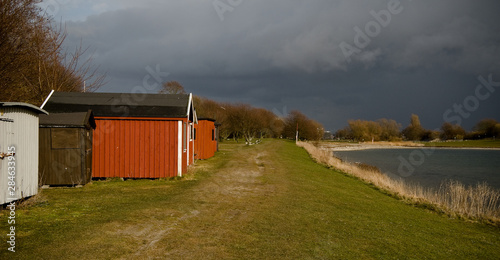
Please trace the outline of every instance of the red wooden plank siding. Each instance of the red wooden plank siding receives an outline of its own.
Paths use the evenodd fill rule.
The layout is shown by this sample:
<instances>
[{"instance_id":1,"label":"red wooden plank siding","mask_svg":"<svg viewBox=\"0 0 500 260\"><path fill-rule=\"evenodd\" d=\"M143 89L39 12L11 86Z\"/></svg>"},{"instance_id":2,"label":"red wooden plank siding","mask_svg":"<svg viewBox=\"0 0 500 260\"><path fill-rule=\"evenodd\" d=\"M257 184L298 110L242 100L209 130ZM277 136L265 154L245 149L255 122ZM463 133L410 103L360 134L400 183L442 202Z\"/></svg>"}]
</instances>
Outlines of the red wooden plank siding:
<instances>
[{"instance_id":1,"label":"red wooden plank siding","mask_svg":"<svg viewBox=\"0 0 500 260\"><path fill-rule=\"evenodd\" d=\"M126 132L125 122L124 120L120 120L119 124L120 132L124 133L119 135L118 140L117 147L115 148L118 155L118 162L125 161L125 153L127 152L126 145L127 147L127 142L125 142ZM122 177L125 171L125 165L127 164L122 163L118 163L116 169L117 167L116 174L120 177Z\"/></svg>"},{"instance_id":2,"label":"red wooden plank siding","mask_svg":"<svg viewBox=\"0 0 500 260\"><path fill-rule=\"evenodd\" d=\"M106 133L107 130L108 132L109 125L105 120L100 128L101 127L96 134L96 136L99 136L100 143L93 142L93 151L99 151L99 163L101 164L98 164L99 169L96 169L99 171L94 171L95 169L93 165L93 171L94 175L98 177L103 177L95 174L101 172L106 172L104 160L105 160L105 154L107 154L107 143L108 141L104 138ZM103 147L100 150L96 149L95 150L94 145L99 144ZM97 119L96 121L96 126L97 124ZM94 165L94 160L93 163Z\"/></svg>"},{"instance_id":3,"label":"red wooden plank siding","mask_svg":"<svg viewBox=\"0 0 500 260\"><path fill-rule=\"evenodd\" d=\"M156 148L156 144L155 125L155 121L148 121L148 126L150 131L150 135L149 136L150 140L149 142L151 145L149 152L151 152L150 156L146 157L149 159L149 165L148 163L149 169L145 172L150 174L150 178L155 178L155 160Z\"/></svg>"},{"instance_id":4,"label":"red wooden plank siding","mask_svg":"<svg viewBox=\"0 0 500 260\"><path fill-rule=\"evenodd\" d=\"M124 169L122 173L121 172L120 177L124 177L125 175L125 173L130 172L130 169L132 162L130 162L131 155L132 150L131 149L131 142L126 142L125 145L124 154L124 158L123 158L125 162L129 162L130 163L124 163ZM132 140L132 135L130 125L130 121L128 120L123 120L125 131L125 136L127 136L131 138Z\"/></svg>"},{"instance_id":5,"label":"red wooden plank siding","mask_svg":"<svg viewBox=\"0 0 500 260\"><path fill-rule=\"evenodd\" d=\"M215 138L212 138L212 131L215 131L215 125L213 121L200 119L202 120L198 120L198 125L195 125L196 133L196 138L194 142L195 149L196 159L206 159L210 158L214 155L217 148L217 144Z\"/></svg>"},{"instance_id":6,"label":"red wooden plank siding","mask_svg":"<svg viewBox=\"0 0 500 260\"><path fill-rule=\"evenodd\" d=\"M94 134L93 153L93 177L104 178L113 177L136 178L165 178L177 176L177 132L178 120L144 119L130 119L124 118L111 120L104 118L96 118L97 130ZM183 163L187 160L183 152ZM185 172L186 167L184 163L183 172Z\"/></svg>"},{"instance_id":7,"label":"red wooden plank siding","mask_svg":"<svg viewBox=\"0 0 500 260\"><path fill-rule=\"evenodd\" d=\"M169 158L166 156L169 156L168 151L170 148L168 147L168 143L165 142L166 138L166 136L170 136L169 135L168 125L160 124L160 130L163 134L160 135L160 147L164 147L168 149L160 149L159 152L160 163L159 166L159 177L160 175L161 169L167 169L168 172L172 172L170 171L172 170L168 169L169 165L167 160L164 158Z\"/></svg>"},{"instance_id":8,"label":"red wooden plank siding","mask_svg":"<svg viewBox=\"0 0 500 260\"><path fill-rule=\"evenodd\" d=\"M153 157L152 157L155 163L154 172L154 176L155 178L159 178L159 171L160 159L159 155L160 147L160 137L162 134L160 131L160 126L159 122L155 121L154 124L154 131L156 134L156 139L154 143L154 152Z\"/></svg>"},{"instance_id":9,"label":"red wooden plank siding","mask_svg":"<svg viewBox=\"0 0 500 260\"><path fill-rule=\"evenodd\" d=\"M99 151L94 151L93 149L92 154L92 162L94 165L96 161L99 160ZM100 138L100 135L97 134L97 130L98 132L97 128L94 132L93 137L93 144L96 143L100 143L100 140L97 138ZM95 176L95 173L93 168L92 171L92 175ZM95 165L99 165L98 163Z\"/></svg>"},{"instance_id":10,"label":"red wooden plank siding","mask_svg":"<svg viewBox=\"0 0 500 260\"><path fill-rule=\"evenodd\" d=\"M144 126L143 121L137 121L138 125L139 141L138 146L139 144L139 151L138 149L139 154L137 154L138 158L138 162L135 174L138 178L142 178L144 174L143 171L145 170L144 163L144 151L145 139ZM144 134L139 134L142 133Z\"/></svg>"},{"instance_id":11,"label":"red wooden plank siding","mask_svg":"<svg viewBox=\"0 0 500 260\"><path fill-rule=\"evenodd\" d=\"M126 172L124 172L124 175L127 175L135 171L135 162L134 158L136 157L135 154L137 150L136 143L136 138L135 127L132 127L133 123L133 122L129 120L126 120L127 124L127 128L129 128L130 132L129 134L130 142L128 142L128 147L127 145L128 151L128 155L127 162L128 168Z\"/></svg>"}]
</instances>

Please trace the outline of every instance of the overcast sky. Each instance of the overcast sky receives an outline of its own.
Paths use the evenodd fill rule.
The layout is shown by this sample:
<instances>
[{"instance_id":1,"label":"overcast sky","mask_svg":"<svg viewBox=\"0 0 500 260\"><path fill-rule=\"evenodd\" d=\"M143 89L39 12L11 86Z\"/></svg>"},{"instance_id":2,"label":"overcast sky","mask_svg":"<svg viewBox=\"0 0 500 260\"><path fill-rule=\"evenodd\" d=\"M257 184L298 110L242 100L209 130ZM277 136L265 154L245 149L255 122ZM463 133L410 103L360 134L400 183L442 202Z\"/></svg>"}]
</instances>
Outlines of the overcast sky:
<instances>
[{"instance_id":1,"label":"overcast sky","mask_svg":"<svg viewBox=\"0 0 500 260\"><path fill-rule=\"evenodd\" d=\"M156 78L163 81L179 81L188 92L220 101L243 102L272 110L279 115L296 109L321 122L327 130L335 131L346 125L349 119L375 120L381 118L394 119L406 127L412 113L419 115L423 126L430 129L439 128L445 119L469 129L480 119L489 117L500 120L500 86L500 53L500 1L432 0L361 0L357 1L321 0L301 1L297 0L222 0L136 1L52 0L47 2L48 12L66 23L68 37L65 44L70 49L81 43L90 48L95 64L108 75L108 82L99 92L121 92L144 91L155 93ZM485 84L481 88L480 76Z\"/></svg>"}]
</instances>

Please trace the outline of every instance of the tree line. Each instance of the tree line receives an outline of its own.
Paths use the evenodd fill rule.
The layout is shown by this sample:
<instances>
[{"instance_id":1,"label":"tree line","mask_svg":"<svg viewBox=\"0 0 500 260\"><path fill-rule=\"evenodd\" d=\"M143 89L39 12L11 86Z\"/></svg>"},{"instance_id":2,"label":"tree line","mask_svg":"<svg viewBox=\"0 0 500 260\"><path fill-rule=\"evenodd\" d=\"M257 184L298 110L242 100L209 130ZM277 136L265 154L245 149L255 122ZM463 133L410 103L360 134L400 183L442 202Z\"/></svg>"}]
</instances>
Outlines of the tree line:
<instances>
[{"instance_id":1,"label":"tree line","mask_svg":"<svg viewBox=\"0 0 500 260\"><path fill-rule=\"evenodd\" d=\"M438 139L445 140L470 140L490 138L500 138L500 123L493 119L484 119L478 122L470 132L465 131L460 125L452 124L448 122L443 123L439 130L433 130L425 129L421 124L418 115L412 114L410 120L410 124L401 131L401 124L389 119L380 119L376 121L356 120L349 120L347 126L339 130L335 133L336 138L341 139L346 139L360 141L399 141L403 140L416 141L429 141Z\"/></svg>"},{"instance_id":2,"label":"tree line","mask_svg":"<svg viewBox=\"0 0 500 260\"><path fill-rule=\"evenodd\" d=\"M254 107L248 104L241 103L219 102L206 98L198 96L194 96L193 101L198 118L208 118L213 119L220 124L219 129L219 135L221 140L232 138L236 140L243 138L248 143L252 143L255 139L270 138L280 138L295 139L298 131L298 138L301 140L319 140L323 137L324 131L322 124L309 118L301 112L294 110L284 117L280 117L267 109ZM159 94L187 94L182 84L176 81L163 82Z\"/></svg>"},{"instance_id":3,"label":"tree line","mask_svg":"<svg viewBox=\"0 0 500 260\"><path fill-rule=\"evenodd\" d=\"M90 58L84 60L83 56L86 50L81 47L76 47L74 51L68 52L62 47L66 37L66 33L62 25L58 25L37 4L39 0L0 0L0 101L13 101L30 103L36 105L41 105L51 90L62 91L84 91L84 86L89 91L93 91L103 85L105 76L97 74L97 68L92 66Z\"/></svg>"},{"instance_id":4,"label":"tree line","mask_svg":"<svg viewBox=\"0 0 500 260\"><path fill-rule=\"evenodd\" d=\"M220 139L225 140L229 138L244 138L247 143L252 143L255 139L268 138L282 138L295 139L298 128L298 138L301 140L319 140L323 137L324 129L320 123L295 110L290 112L286 117L280 117L274 114L273 112L263 108L257 108L248 104L238 103L219 102L206 98L194 96L194 105L199 118L210 118L214 119L221 124L219 128Z\"/></svg>"}]
</instances>

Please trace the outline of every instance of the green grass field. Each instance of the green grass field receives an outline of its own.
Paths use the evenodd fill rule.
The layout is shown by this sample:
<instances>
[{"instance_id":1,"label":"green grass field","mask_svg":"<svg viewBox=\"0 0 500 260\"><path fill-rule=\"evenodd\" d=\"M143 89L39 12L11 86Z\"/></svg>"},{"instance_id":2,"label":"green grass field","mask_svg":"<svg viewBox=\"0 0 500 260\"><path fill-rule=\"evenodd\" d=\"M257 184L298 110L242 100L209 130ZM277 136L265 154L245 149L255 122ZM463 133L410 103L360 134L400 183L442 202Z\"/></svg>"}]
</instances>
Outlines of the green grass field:
<instances>
[{"instance_id":1,"label":"green grass field","mask_svg":"<svg viewBox=\"0 0 500 260\"><path fill-rule=\"evenodd\" d=\"M305 150L288 141L267 140L261 144L250 147L233 143L223 143L220 150L213 159L198 162L190 174L180 180L118 180L95 182L82 188L59 188L42 190L33 205L16 210L16 253L7 252L8 244L4 242L0 252L0 259L142 259L146 258L199 259L433 259L494 259L500 256L500 228L453 218L406 204L352 177L333 171L313 162ZM7 209L0 212L0 233L8 233Z\"/></svg>"},{"instance_id":2,"label":"green grass field","mask_svg":"<svg viewBox=\"0 0 500 260\"><path fill-rule=\"evenodd\" d=\"M484 140L469 140L461 141L439 142L429 142L423 143L426 145L424 146L433 147L447 147L468 148L500 148L500 140L486 139L482 139Z\"/></svg>"},{"instance_id":3,"label":"green grass field","mask_svg":"<svg viewBox=\"0 0 500 260\"><path fill-rule=\"evenodd\" d=\"M454 141L432 142L416 142L414 143L422 144L427 147L439 147L462 148L500 148L500 140L490 139L482 139L480 140L464 140ZM348 140L339 141L335 140L324 140L321 142L330 143L351 143L356 144L360 142L356 142ZM411 141L407 141L403 142L398 142L404 146L405 142L412 143ZM379 144L384 144L384 142L379 142Z\"/></svg>"}]
</instances>

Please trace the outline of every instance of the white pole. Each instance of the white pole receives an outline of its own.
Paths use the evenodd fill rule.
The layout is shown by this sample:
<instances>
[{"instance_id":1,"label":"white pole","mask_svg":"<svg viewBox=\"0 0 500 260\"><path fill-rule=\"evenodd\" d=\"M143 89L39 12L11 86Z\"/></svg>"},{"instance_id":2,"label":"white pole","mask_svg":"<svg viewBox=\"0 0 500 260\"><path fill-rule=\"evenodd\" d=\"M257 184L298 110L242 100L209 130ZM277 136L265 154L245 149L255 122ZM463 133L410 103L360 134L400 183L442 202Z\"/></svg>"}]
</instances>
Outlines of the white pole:
<instances>
[{"instance_id":1,"label":"white pole","mask_svg":"<svg viewBox=\"0 0 500 260\"><path fill-rule=\"evenodd\" d=\"M299 132L297 131L299 131L298 127L298 123L297 122L296 136L296 144L298 142L298 138Z\"/></svg>"},{"instance_id":2,"label":"white pole","mask_svg":"<svg viewBox=\"0 0 500 260\"><path fill-rule=\"evenodd\" d=\"M45 100L43 104L42 104L40 108L43 109L43 108L50 98L55 91L53 90L52 90Z\"/></svg>"}]
</instances>

